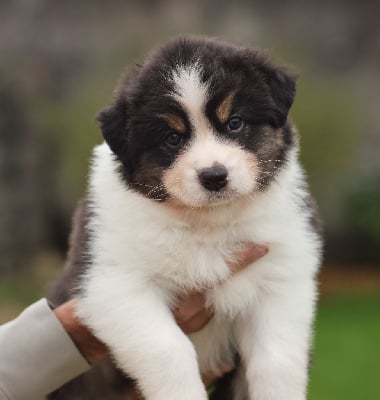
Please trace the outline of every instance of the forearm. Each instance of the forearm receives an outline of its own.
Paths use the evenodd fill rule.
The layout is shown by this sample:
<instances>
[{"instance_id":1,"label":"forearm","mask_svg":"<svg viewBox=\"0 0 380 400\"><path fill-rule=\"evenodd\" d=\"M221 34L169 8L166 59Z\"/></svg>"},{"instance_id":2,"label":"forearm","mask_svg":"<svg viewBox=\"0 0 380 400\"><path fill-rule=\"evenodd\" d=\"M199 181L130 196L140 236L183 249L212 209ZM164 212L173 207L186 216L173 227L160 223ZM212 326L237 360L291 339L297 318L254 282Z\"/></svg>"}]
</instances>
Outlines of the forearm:
<instances>
[{"instance_id":1,"label":"forearm","mask_svg":"<svg viewBox=\"0 0 380 400\"><path fill-rule=\"evenodd\" d=\"M44 396L85 371L89 368L89 364L82 356L49 306L46 300L42 299L29 307L16 319L0 327L0 392L3 398L9 400L41 400Z\"/></svg>"}]
</instances>

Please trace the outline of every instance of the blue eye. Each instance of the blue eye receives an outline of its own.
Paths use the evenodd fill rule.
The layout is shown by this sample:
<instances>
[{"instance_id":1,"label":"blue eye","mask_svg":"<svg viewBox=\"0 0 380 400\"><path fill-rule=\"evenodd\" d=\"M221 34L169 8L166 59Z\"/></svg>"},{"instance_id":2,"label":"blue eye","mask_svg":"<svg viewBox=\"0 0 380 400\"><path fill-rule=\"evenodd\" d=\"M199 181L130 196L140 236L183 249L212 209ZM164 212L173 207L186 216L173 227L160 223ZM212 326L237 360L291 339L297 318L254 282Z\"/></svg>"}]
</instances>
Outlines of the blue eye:
<instances>
[{"instance_id":1,"label":"blue eye","mask_svg":"<svg viewBox=\"0 0 380 400\"><path fill-rule=\"evenodd\" d=\"M168 146L172 148L176 148L180 146L182 143L182 138L180 135L173 132L169 132L171 133L168 133L165 139L165 141Z\"/></svg>"},{"instance_id":2,"label":"blue eye","mask_svg":"<svg viewBox=\"0 0 380 400\"><path fill-rule=\"evenodd\" d=\"M227 124L229 130L233 131L237 131L241 129L244 126L244 122L241 117L237 116L232 116L229 120Z\"/></svg>"}]
</instances>

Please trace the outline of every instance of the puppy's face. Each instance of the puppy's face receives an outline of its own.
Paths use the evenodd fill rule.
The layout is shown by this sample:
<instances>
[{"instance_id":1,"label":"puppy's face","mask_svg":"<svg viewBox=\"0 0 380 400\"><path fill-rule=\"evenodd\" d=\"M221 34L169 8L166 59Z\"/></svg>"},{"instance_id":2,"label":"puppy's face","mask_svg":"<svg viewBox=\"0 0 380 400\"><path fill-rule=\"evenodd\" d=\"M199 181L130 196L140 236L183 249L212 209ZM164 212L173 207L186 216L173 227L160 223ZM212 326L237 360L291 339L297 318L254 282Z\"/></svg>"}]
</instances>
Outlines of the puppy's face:
<instances>
[{"instance_id":1,"label":"puppy's face","mask_svg":"<svg viewBox=\"0 0 380 400\"><path fill-rule=\"evenodd\" d=\"M148 197L156 200L173 202L186 207L201 207L230 202L239 197L248 196L267 187L286 161L286 155L294 140L292 130L287 122L287 115L293 100L295 89L295 80L282 69L273 67L265 58L254 51L211 40L189 39L178 39L161 48L123 81L118 89L115 103L99 115L104 138L119 160L121 173L128 186Z\"/></svg>"}]
</instances>

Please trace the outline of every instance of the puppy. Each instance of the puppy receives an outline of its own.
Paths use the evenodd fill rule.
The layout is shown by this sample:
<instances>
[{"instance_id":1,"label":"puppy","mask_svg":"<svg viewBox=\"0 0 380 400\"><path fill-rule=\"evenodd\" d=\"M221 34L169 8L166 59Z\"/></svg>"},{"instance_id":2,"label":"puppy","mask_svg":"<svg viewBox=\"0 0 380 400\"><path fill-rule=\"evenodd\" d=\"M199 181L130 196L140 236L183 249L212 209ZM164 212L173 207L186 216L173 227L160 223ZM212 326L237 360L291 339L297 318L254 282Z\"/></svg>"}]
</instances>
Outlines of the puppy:
<instances>
[{"instance_id":1,"label":"puppy","mask_svg":"<svg viewBox=\"0 0 380 400\"><path fill-rule=\"evenodd\" d=\"M98 115L105 143L95 148L87 198L74 244L82 258L72 256L66 271L55 291L55 299L65 300L69 293L79 296L78 315L110 349L115 365L125 374L136 380L146 400L206 400L207 394L201 380L201 372L218 371L218 365L240 358L239 366L229 383L228 398L236 400L306 400L308 360L316 294L315 276L319 267L321 242L313 223L314 216L303 172L298 161L298 139L288 115L295 93L295 78L283 68L276 67L257 51L212 39L178 38L158 49L140 66L136 67L118 86L113 104ZM185 292L208 288L207 303L214 311L214 317L201 331L187 336L178 327L170 311L176 297ZM246 241L269 246L269 253L253 265L231 277L225 262ZM228 395L217 389L215 396Z\"/></svg>"}]
</instances>

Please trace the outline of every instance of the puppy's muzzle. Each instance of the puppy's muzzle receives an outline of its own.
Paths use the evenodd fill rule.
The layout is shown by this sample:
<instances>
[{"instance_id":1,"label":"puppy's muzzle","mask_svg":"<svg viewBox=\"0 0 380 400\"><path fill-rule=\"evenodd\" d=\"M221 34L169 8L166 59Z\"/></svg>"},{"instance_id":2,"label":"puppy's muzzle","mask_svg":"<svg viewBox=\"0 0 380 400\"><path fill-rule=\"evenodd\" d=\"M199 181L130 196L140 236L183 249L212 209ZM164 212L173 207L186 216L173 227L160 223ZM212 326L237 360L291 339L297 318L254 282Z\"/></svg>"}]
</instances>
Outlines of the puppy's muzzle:
<instances>
[{"instance_id":1,"label":"puppy's muzzle","mask_svg":"<svg viewBox=\"0 0 380 400\"><path fill-rule=\"evenodd\" d=\"M224 188L228 182L228 172L225 166L221 164L214 164L212 167L203 169L199 172L199 179L203 187L209 191L213 191L217 192Z\"/></svg>"}]
</instances>

